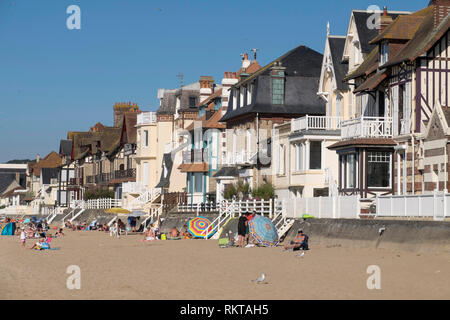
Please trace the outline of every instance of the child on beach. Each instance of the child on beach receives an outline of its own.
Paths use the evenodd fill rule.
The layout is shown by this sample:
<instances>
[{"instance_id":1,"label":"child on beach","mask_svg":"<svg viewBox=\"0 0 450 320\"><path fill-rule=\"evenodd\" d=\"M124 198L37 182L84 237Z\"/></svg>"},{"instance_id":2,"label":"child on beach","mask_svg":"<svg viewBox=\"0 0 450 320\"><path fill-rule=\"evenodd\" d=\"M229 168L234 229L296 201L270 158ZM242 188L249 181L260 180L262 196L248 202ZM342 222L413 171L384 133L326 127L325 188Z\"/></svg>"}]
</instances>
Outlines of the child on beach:
<instances>
[{"instance_id":1,"label":"child on beach","mask_svg":"<svg viewBox=\"0 0 450 320\"><path fill-rule=\"evenodd\" d=\"M64 236L66 234L63 233L63 229L61 228L60 227L59 231L57 231L55 235L56 237L60 236Z\"/></svg>"},{"instance_id":2,"label":"child on beach","mask_svg":"<svg viewBox=\"0 0 450 320\"><path fill-rule=\"evenodd\" d=\"M25 248L26 240L27 237L23 226L21 229L20 235L20 239L22 244L23 245L21 246Z\"/></svg>"}]
</instances>

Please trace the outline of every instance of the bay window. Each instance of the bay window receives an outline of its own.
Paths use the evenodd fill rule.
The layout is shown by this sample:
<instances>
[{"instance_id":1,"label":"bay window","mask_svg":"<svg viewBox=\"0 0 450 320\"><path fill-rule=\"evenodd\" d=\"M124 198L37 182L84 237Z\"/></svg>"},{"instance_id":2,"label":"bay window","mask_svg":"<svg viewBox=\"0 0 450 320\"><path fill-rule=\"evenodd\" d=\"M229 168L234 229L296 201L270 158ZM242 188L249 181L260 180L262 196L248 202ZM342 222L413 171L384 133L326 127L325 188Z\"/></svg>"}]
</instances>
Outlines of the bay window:
<instances>
[{"instance_id":1,"label":"bay window","mask_svg":"<svg viewBox=\"0 0 450 320\"><path fill-rule=\"evenodd\" d=\"M392 154L388 152L368 152L367 175L367 186L373 188L391 188L391 168Z\"/></svg>"}]
</instances>

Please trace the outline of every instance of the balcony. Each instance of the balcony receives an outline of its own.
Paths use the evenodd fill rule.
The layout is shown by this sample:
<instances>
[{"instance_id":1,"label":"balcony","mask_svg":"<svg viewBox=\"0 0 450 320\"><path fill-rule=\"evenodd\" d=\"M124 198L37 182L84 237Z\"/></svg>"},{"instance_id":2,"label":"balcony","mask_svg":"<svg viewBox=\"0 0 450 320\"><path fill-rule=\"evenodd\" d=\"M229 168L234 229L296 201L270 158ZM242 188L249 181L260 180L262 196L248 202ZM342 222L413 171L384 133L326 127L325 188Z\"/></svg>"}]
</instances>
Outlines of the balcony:
<instances>
[{"instance_id":1,"label":"balcony","mask_svg":"<svg viewBox=\"0 0 450 320\"><path fill-rule=\"evenodd\" d=\"M153 124L157 123L157 113L155 112L144 112L137 115L137 125L140 125Z\"/></svg>"},{"instance_id":2,"label":"balcony","mask_svg":"<svg viewBox=\"0 0 450 320\"><path fill-rule=\"evenodd\" d=\"M183 151L182 155L183 161L182 163L185 164L200 163L207 162L208 156L208 149L195 149L191 150Z\"/></svg>"},{"instance_id":3,"label":"balcony","mask_svg":"<svg viewBox=\"0 0 450 320\"><path fill-rule=\"evenodd\" d=\"M114 175L111 180L114 179L120 179L131 178L135 178L136 176L136 169L132 168L133 169L120 170L116 170L114 173Z\"/></svg>"},{"instance_id":4,"label":"balcony","mask_svg":"<svg viewBox=\"0 0 450 320\"><path fill-rule=\"evenodd\" d=\"M291 132L295 132L311 130L341 130L341 125L342 119L341 117L321 116L310 116L306 116L301 118L291 120Z\"/></svg>"},{"instance_id":5,"label":"balcony","mask_svg":"<svg viewBox=\"0 0 450 320\"><path fill-rule=\"evenodd\" d=\"M370 138L392 138L393 134L393 121L392 117L361 117L341 122L341 135L342 139Z\"/></svg>"},{"instance_id":6,"label":"balcony","mask_svg":"<svg viewBox=\"0 0 450 320\"><path fill-rule=\"evenodd\" d=\"M231 153L227 153L223 156L222 160L222 164L225 165L244 165L255 164L256 162L256 153L252 153L247 151L238 151L240 152Z\"/></svg>"},{"instance_id":7,"label":"balcony","mask_svg":"<svg viewBox=\"0 0 450 320\"><path fill-rule=\"evenodd\" d=\"M86 183L89 184L104 184L108 183L113 180L120 179L125 179L136 178L136 169L132 168L133 169L121 170L117 170L113 172L109 173L103 173L95 175L87 176L86 177Z\"/></svg>"},{"instance_id":8,"label":"balcony","mask_svg":"<svg viewBox=\"0 0 450 320\"><path fill-rule=\"evenodd\" d=\"M83 178L70 178L68 184L70 186L82 186L83 184Z\"/></svg>"}]
</instances>

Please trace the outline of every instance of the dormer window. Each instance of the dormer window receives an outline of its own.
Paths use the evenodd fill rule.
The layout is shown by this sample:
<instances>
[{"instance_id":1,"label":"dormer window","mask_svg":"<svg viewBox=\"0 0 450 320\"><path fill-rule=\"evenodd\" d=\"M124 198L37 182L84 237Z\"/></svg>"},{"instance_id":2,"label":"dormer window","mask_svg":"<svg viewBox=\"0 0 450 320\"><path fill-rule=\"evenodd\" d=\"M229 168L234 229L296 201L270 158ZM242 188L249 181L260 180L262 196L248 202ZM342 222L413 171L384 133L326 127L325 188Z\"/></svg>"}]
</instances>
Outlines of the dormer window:
<instances>
[{"instance_id":1,"label":"dormer window","mask_svg":"<svg viewBox=\"0 0 450 320\"><path fill-rule=\"evenodd\" d=\"M272 103L275 105L283 105L284 103L284 93L285 81L284 77L275 77L273 78L272 79Z\"/></svg>"},{"instance_id":2,"label":"dormer window","mask_svg":"<svg viewBox=\"0 0 450 320\"><path fill-rule=\"evenodd\" d=\"M190 96L189 99L189 108L196 108L197 102L197 97L193 96Z\"/></svg>"},{"instance_id":3,"label":"dormer window","mask_svg":"<svg viewBox=\"0 0 450 320\"><path fill-rule=\"evenodd\" d=\"M388 62L389 58L389 45L388 41L383 41L380 45L380 65L383 65Z\"/></svg>"}]
</instances>

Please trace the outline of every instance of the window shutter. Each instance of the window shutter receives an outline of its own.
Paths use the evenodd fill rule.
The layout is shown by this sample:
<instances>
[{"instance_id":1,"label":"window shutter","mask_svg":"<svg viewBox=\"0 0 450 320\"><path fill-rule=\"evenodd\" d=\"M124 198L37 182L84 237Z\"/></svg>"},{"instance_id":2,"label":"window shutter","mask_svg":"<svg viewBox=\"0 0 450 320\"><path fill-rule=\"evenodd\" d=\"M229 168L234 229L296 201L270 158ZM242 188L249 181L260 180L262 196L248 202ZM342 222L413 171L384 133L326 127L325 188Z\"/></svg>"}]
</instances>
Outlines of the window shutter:
<instances>
[{"instance_id":1,"label":"window shutter","mask_svg":"<svg viewBox=\"0 0 450 320\"><path fill-rule=\"evenodd\" d=\"M411 82L407 82L405 86L404 97L405 109L405 113L404 117L406 120L406 133L409 133L411 129L411 98L410 100L411 94Z\"/></svg>"},{"instance_id":2,"label":"window shutter","mask_svg":"<svg viewBox=\"0 0 450 320\"><path fill-rule=\"evenodd\" d=\"M392 97L393 109L393 133L396 137L399 133L398 132L398 120L399 122L398 115L398 100L399 88L400 87L396 86L392 88Z\"/></svg>"}]
</instances>

